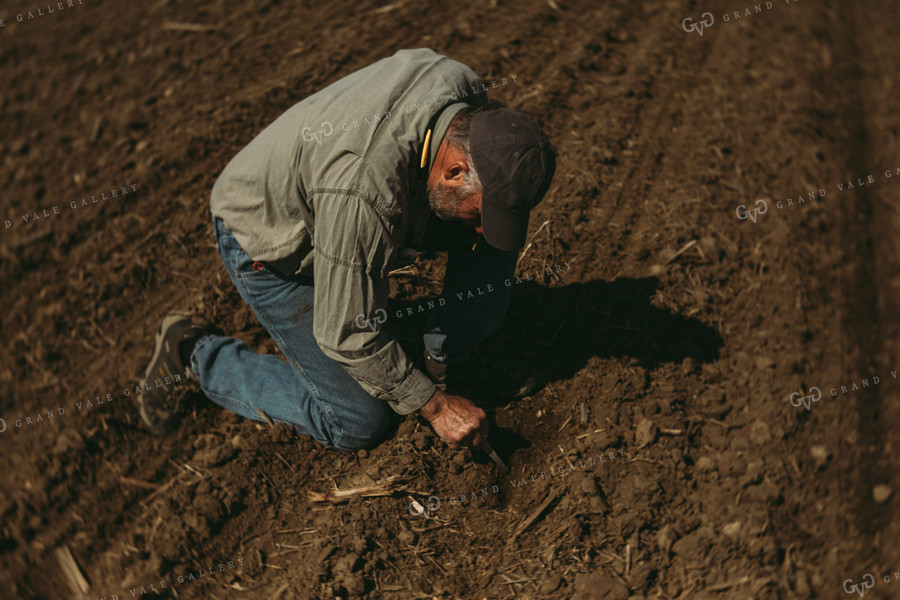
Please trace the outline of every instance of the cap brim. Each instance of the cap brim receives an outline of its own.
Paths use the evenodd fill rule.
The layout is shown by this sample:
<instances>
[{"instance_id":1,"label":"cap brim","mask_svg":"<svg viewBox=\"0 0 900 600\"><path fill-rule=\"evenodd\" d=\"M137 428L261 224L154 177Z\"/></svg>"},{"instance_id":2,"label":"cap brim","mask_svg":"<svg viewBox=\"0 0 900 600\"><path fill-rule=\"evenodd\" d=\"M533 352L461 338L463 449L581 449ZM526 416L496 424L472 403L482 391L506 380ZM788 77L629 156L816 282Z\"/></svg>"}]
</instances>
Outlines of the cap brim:
<instances>
[{"instance_id":1,"label":"cap brim","mask_svg":"<svg viewBox=\"0 0 900 600\"><path fill-rule=\"evenodd\" d=\"M524 216L517 215L507 210L498 202L488 201L488 197L491 192L487 189L483 189L481 218L484 238L491 246L504 251L519 251L525 246L529 221L529 213Z\"/></svg>"}]
</instances>

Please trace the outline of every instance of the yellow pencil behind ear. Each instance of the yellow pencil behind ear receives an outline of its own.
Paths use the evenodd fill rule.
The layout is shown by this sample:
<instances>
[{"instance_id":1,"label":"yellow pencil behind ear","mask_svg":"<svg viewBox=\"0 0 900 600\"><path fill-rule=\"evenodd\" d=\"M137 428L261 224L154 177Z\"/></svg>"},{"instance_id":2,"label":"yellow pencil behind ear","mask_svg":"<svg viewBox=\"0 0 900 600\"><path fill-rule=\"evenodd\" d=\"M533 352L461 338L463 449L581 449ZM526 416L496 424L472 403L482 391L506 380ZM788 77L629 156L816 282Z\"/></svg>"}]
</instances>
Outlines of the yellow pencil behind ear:
<instances>
[{"instance_id":1,"label":"yellow pencil behind ear","mask_svg":"<svg viewBox=\"0 0 900 600\"><path fill-rule=\"evenodd\" d=\"M430 129L426 132L426 136L423 147L422 153L422 157L420 163L420 168L424 168L427 160L429 146L432 130Z\"/></svg>"}]
</instances>

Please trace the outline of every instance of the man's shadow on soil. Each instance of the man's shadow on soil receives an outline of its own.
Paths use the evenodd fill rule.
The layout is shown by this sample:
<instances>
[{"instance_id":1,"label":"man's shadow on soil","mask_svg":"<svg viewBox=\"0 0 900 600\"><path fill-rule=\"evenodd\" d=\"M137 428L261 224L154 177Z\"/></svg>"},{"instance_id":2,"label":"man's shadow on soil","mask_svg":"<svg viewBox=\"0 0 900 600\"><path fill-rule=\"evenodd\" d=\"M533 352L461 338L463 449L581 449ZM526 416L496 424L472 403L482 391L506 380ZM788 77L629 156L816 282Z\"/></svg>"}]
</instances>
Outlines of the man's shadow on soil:
<instances>
[{"instance_id":1,"label":"man's shadow on soil","mask_svg":"<svg viewBox=\"0 0 900 600\"><path fill-rule=\"evenodd\" d=\"M659 286L658 278L639 279L622 278L611 282L595 281L550 288L529 282L515 286L505 320L501 328L481 344L476 359L478 371L488 375L489 382L479 377L472 385L458 388L459 392L489 410L513 402L516 391L525 386L529 377L536 377L536 384L527 395L533 395L550 383L571 378L593 358L631 358L648 370L665 363L680 363L688 357L702 364L716 360L723 340L717 331L696 319L676 314L651 304ZM408 355L422 368L421 336L430 312L398 320L388 319L387 329L397 336ZM392 302L389 314L425 303L428 299L412 302Z\"/></svg>"}]
</instances>

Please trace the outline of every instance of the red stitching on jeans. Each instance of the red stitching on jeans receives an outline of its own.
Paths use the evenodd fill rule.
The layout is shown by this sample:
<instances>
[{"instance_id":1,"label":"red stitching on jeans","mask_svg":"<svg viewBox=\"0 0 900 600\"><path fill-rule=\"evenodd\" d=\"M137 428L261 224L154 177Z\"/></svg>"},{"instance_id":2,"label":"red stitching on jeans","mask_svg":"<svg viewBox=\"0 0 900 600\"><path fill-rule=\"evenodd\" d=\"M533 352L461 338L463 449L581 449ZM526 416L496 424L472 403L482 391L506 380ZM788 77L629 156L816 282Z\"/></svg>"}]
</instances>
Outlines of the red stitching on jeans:
<instances>
[{"instance_id":1,"label":"red stitching on jeans","mask_svg":"<svg viewBox=\"0 0 900 600\"><path fill-rule=\"evenodd\" d=\"M262 262L256 261L255 260L252 264L253 271L257 271L264 270L265 266Z\"/></svg>"}]
</instances>

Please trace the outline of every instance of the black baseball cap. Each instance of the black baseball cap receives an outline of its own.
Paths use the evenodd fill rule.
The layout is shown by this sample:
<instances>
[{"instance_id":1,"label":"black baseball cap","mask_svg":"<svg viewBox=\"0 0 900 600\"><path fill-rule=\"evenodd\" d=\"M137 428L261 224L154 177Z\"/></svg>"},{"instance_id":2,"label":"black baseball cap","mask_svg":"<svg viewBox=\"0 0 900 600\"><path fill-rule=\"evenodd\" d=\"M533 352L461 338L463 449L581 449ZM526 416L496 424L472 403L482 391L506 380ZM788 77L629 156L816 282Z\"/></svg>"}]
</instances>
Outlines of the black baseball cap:
<instances>
[{"instance_id":1,"label":"black baseball cap","mask_svg":"<svg viewBox=\"0 0 900 600\"><path fill-rule=\"evenodd\" d=\"M543 198L551 184L556 165L555 153L547 137L536 124L520 112L504 107L476 112L470 126L470 151L475 168L482 183L482 227L485 240L492 246L504 251L518 251L525 246L530 212Z\"/></svg>"}]
</instances>

